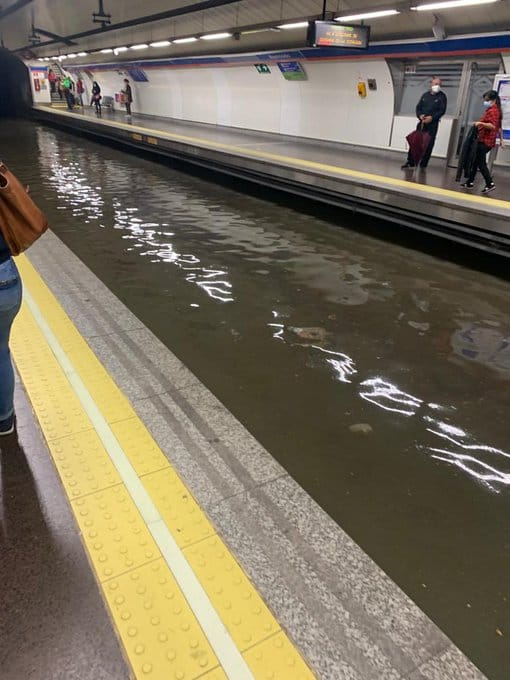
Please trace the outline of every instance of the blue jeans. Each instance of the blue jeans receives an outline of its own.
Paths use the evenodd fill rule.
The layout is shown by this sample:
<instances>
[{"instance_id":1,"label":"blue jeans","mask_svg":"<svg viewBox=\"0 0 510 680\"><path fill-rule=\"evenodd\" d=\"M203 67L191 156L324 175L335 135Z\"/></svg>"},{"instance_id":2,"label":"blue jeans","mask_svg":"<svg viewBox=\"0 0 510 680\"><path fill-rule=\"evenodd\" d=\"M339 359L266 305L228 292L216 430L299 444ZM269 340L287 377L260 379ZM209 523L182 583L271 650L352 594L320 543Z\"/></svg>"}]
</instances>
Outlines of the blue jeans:
<instances>
[{"instance_id":1,"label":"blue jeans","mask_svg":"<svg viewBox=\"0 0 510 680\"><path fill-rule=\"evenodd\" d=\"M14 374L9 347L9 341L11 326L20 308L22 296L22 286L20 277L15 262L11 259L0 265L0 420L5 420L13 414L14 408Z\"/></svg>"}]
</instances>

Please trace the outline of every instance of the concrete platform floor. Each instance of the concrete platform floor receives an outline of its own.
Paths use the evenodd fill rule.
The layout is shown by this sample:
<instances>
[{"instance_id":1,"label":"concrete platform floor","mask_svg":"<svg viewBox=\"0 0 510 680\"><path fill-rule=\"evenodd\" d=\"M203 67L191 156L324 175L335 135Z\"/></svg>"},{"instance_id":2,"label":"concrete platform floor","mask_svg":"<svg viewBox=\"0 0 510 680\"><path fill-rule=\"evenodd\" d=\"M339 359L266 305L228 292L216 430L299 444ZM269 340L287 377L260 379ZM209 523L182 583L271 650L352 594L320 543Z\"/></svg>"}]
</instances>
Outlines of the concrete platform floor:
<instances>
[{"instance_id":1,"label":"concrete platform floor","mask_svg":"<svg viewBox=\"0 0 510 680\"><path fill-rule=\"evenodd\" d=\"M406 160L405 152L342 144L334 142L285 136L276 134L211 125L160 117L135 114L127 118L124 109L112 110L104 108L100 119L107 121L116 121L163 132L197 137L216 143L248 148L263 152L269 152L324 164L340 166L344 168L372 173L386 177L401 179L414 183L457 191L462 194L477 193L484 185L482 178L478 174L477 189L471 191L462 189L455 179L456 169L448 167L445 159L433 157L427 169L412 169L402 170L401 166ZM510 193L510 168L495 165L493 173L497 187L487 198L501 199L506 200ZM97 120L95 110L90 107L75 109L78 114Z\"/></svg>"},{"instance_id":2,"label":"concrete platform floor","mask_svg":"<svg viewBox=\"0 0 510 680\"><path fill-rule=\"evenodd\" d=\"M147 328L50 232L29 251L31 261L124 394L234 554L282 626L321 680L481 680L485 677L343 531L336 525L241 425ZM5 680L123 679L127 677L122 655L102 603L61 488L22 389L18 383L19 440L2 443L2 477L1 498L3 529L0 548L1 660ZM277 680L296 680L284 671Z\"/></svg>"}]
</instances>

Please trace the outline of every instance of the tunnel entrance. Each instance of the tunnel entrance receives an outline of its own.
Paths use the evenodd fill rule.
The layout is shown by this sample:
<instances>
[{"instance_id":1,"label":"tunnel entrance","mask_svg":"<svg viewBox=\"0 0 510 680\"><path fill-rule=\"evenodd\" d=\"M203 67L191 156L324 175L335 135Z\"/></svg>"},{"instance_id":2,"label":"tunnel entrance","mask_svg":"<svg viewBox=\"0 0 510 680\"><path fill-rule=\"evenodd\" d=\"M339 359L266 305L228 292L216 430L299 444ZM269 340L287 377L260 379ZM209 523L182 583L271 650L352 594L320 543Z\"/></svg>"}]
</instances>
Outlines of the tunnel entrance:
<instances>
[{"instance_id":1,"label":"tunnel entrance","mask_svg":"<svg viewBox=\"0 0 510 680\"><path fill-rule=\"evenodd\" d=\"M32 103L32 99L28 68L23 62L8 50L4 48L0 48L0 116L17 116L25 114L30 108Z\"/></svg>"}]
</instances>

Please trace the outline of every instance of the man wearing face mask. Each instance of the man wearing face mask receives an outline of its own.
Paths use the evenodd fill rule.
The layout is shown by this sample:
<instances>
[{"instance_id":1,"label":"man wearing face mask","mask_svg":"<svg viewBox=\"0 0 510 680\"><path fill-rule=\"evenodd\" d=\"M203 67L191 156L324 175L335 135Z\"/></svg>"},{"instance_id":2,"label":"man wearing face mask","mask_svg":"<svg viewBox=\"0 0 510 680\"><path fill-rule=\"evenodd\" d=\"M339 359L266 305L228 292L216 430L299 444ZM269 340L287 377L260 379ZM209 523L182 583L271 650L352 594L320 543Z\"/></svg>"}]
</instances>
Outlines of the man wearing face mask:
<instances>
[{"instance_id":1,"label":"man wearing face mask","mask_svg":"<svg viewBox=\"0 0 510 680\"><path fill-rule=\"evenodd\" d=\"M447 99L446 95L441 89L441 80L437 77L433 77L431 81L431 87L429 91L423 94L418 103L416 109L416 114L419 121L417 127L430 135L430 143L420 163L420 167L424 169L427 167L434 145L438 131L439 121L445 113L447 108ZM410 152L406 162L401 169L411 168L415 166L414 160Z\"/></svg>"}]
</instances>

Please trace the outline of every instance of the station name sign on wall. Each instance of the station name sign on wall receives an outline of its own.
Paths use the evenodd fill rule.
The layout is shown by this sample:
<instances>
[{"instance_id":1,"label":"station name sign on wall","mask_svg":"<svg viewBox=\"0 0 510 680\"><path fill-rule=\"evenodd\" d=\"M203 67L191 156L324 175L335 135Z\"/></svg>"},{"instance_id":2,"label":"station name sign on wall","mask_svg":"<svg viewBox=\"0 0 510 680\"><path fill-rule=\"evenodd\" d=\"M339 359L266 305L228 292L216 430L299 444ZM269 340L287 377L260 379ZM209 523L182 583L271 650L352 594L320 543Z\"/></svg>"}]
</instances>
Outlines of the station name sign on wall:
<instances>
[{"instance_id":1,"label":"station name sign on wall","mask_svg":"<svg viewBox=\"0 0 510 680\"><path fill-rule=\"evenodd\" d=\"M344 25L336 22L316 21L309 24L307 40L308 45L315 47L331 47L355 49L367 49L369 44L370 30L370 26L354 25Z\"/></svg>"}]
</instances>

